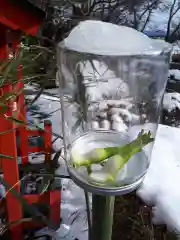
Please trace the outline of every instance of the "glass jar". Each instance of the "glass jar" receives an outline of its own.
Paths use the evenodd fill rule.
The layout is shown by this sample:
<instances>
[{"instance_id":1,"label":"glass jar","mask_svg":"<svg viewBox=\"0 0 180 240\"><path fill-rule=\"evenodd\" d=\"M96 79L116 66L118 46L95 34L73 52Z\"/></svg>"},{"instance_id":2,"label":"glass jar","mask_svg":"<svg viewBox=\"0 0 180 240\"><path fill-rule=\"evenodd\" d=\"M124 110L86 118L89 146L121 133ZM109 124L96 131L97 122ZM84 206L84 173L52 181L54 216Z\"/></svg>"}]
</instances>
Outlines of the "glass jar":
<instances>
[{"instance_id":1,"label":"glass jar","mask_svg":"<svg viewBox=\"0 0 180 240\"><path fill-rule=\"evenodd\" d=\"M153 40L156 47L154 49L143 54L131 54L125 55L120 52L114 55L110 54L98 54L79 51L67 48L62 41L58 46L57 56L58 58L58 77L60 88L62 123L62 127L68 170L75 183L88 191L95 193L115 195L127 193L135 189L141 182L148 168L150 162L152 149L160 117L161 105L168 77L169 62L171 49L168 45L157 40Z\"/></svg>"}]
</instances>

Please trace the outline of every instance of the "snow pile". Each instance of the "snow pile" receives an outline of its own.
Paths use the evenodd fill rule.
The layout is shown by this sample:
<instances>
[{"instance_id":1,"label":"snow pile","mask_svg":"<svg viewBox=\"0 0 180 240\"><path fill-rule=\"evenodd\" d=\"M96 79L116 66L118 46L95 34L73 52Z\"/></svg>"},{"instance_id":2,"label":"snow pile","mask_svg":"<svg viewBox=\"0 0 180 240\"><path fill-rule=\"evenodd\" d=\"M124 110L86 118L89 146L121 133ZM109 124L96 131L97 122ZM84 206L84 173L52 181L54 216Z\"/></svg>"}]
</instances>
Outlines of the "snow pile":
<instances>
[{"instance_id":1,"label":"snow pile","mask_svg":"<svg viewBox=\"0 0 180 240\"><path fill-rule=\"evenodd\" d=\"M173 76L175 80L180 80L180 70L174 69L173 70L169 70L169 77Z\"/></svg>"},{"instance_id":2,"label":"snow pile","mask_svg":"<svg viewBox=\"0 0 180 240\"><path fill-rule=\"evenodd\" d=\"M176 229L180 232L180 209L179 205L180 199L180 184L179 186L180 178L179 170L180 164L180 158L179 160L180 152L179 144L180 138L180 129L159 125L156 139L152 154L151 163L149 169L141 187L138 191L138 195L148 204L154 205L154 223L165 223L171 228Z\"/></svg>"},{"instance_id":3,"label":"snow pile","mask_svg":"<svg viewBox=\"0 0 180 240\"><path fill-rule=\"evenodd\" d=\"M169 112L170 112L176 109L176 108L180 109L180 94L175 92L173 93L165 93L163 101L163 108Z\"/></svg>"},{"instance_id":4,"label":"snow pile","mask_svg":"<svg viewBox=\"0 0 180 240\"><path fill-rule=\"evenodd\" d=\"M72 30L68 37L64 40L64 44L66 48L76 51L104 55L131 55L151 53L155 51L161 51L160 47L159 45L154 44L155 40L150 39L149 37L140 32L128 27L123 26L119 26L111 23L107 23L100 21L88 20L82 22ZM162 44L161 48L163 48Z\"/></svg>"},{"instance_id":5,"label":"snow pile","mask_svg":"<svg viewBox=\"0 0 180 240\"><path fill-rule=\"evenodd\" d=\"M172 54L180 54L180 41L177 41L177 42L173 44L173 49Z\"/></svg>"}]
</instances>

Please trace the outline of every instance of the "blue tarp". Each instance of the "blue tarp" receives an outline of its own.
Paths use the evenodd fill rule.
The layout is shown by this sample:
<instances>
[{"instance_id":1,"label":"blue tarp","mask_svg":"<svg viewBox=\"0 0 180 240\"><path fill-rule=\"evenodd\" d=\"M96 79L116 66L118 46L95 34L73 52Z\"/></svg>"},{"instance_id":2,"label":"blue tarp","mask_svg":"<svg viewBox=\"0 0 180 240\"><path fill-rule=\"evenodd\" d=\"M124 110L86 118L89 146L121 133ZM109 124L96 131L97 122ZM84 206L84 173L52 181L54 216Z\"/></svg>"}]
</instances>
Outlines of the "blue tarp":
<instances>
[{"instance_id":1,"label":"blue tarp","mask_svg":"<svg viewBox=\"0 0 180 240\"><path fill-rule=\"evenodd\" d=\"M145 34L150 37L165 37L166 36L166 32L161 30L157 30L159 31L144 31L144 35Z\"/></svg>"}]
</instances>

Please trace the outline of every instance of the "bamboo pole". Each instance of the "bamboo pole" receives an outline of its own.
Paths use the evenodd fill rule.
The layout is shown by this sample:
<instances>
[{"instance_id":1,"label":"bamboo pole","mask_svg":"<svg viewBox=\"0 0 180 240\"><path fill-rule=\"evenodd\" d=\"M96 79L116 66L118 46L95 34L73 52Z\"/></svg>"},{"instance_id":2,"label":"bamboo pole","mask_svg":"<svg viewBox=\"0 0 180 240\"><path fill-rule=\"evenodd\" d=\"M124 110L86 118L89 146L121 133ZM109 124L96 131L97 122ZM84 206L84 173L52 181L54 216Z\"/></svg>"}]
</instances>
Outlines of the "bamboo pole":
<instances>
[{"instance_id":1,"label":"bamboo pole","mask_svg":"<svg viewBox=\"0 0 180 240\"><path fill-rule=\"evenodd\" d=\"M114 207L115 197L113 196L109 196L93 195L92 200L92 226L91 233L92 235L90 240L111 240L112 232L113 219L114 211Z\"/></svg>"}]
</instances>

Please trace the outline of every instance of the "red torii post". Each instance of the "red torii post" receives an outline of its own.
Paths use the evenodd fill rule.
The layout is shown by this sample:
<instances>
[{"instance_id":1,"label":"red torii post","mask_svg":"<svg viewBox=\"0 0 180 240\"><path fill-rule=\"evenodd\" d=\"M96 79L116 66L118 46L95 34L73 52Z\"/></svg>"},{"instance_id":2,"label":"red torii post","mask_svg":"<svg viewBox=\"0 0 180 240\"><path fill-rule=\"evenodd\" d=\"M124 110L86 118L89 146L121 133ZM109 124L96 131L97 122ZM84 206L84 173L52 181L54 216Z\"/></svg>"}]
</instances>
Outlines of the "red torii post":
<instances>
[{"instance_id":1,"label":"red torii post","mask_svg":"<svg viewBox=\"0 0 180 240\"><path fill-rule=\"evenodd\" d=\"M27 34L35 35L36 34L43 19L42 11L40 15L38 14L34 14L32 7L28 9L23 8L17 1L5 0L0 0L0 31L1 35L0 42L0 60L3 61L8 58L8 53L7 32L9 29L13 32L11 34L12 40L11 38L12 47L17 49L17 48L20 43L20 39L21 35L19 34L22 30ZM1 154L8 155L14 157L14 159L17 159L16 135L16 131L7 131L15 128L15 124L11 121L7 121L3 116L0 120L0 132L8 132L0 136L0 145ZM19 181L19 174L17 162L16 160L12 161L10 164L6 158L2 158L2 164L3 174L6 181L12 186ZM22 218L22 210L18 200L10 193L9 193L7 197L6 204L8 216L8 220L11 222L15 221L15 222ZM23 239L22 230L21 225L15 225L11 227L12 237L18 239ZM12 91L12 85L8 85L3 89L3 93ZM20 193L20 186L18 183L15 189ZM6 114L11 116L12 112L10 109ZM11 172L15 172L12 175ZM11 102L8 103L11 105Z\"/></svg>"},{"instance_id":2,"label":"red torii post","mask_svg":"<svg viewBox=\"0 0 180 240\"><path fill-rule=\"evenodd\" d=\"M35 36L37 33L42 22L44 18L44 13L36 8L25 0L0 0L0 61L5 61L8 57L8 51L7 32L11 29L11 41L13 52L17 51L20 43L21 32L27 33L26 34ZM11 130L17 128L16 124L13 121L7 120L2 113L0 116L0 133L7 132L4 134L0 134L0 154L7 155L13 157L17 160L17 146L16 137L17 131ZM19 179L19 175L18 164L16 160L8 160L7 158L1 157L3 174L6 181L12 186L20 193L20 185L16 183L18 183ZM10 191L6 198L6 204L9 222L15 222L21 219L23 215L21 206L18 200L17 200ZM24 126L18 127L18 131L21 136L20 141L20 145L21 153L23 157L23 163L27 163L28 160L27 153L30 152L28 146L28 135L34 134L30 133L26 130ZM19 224L13 225L10 228L12 239L23 239L22 226ZM46 129L44 136L45 140L45 149L49 149L51 144L51 127L48 123L45 127ZM58 217L60 213L58 206L59 202L55 201L51 192L47 197L51 203L55 202L57 209L58 216L57 215L54 207L52 213L51 211L50 216L54 217L57 224ZM0 94L4 94L12 91L12 84L8 84L2 88L4 89L0 89ZM26 199L30 202L34 202L38 201L38 194L30 197L26 196ZM6 113L7 116L12 116L12 104L13 104L12 100L9 100L9 108ZM24 96L20 95L18 101L22 104L24 104ZM22 106L21 115L26 116L25 108ZM20 67L17 71L19 71L19 78L21 78L22 72ZM23 83L19 82L18 88L23 88ZM54 196L56 195L57 199L61 200L56 191ZM34 131L35 135L39 133ZM49 134L46 132L49 131Z\"/></svg>"}]
</instances>

